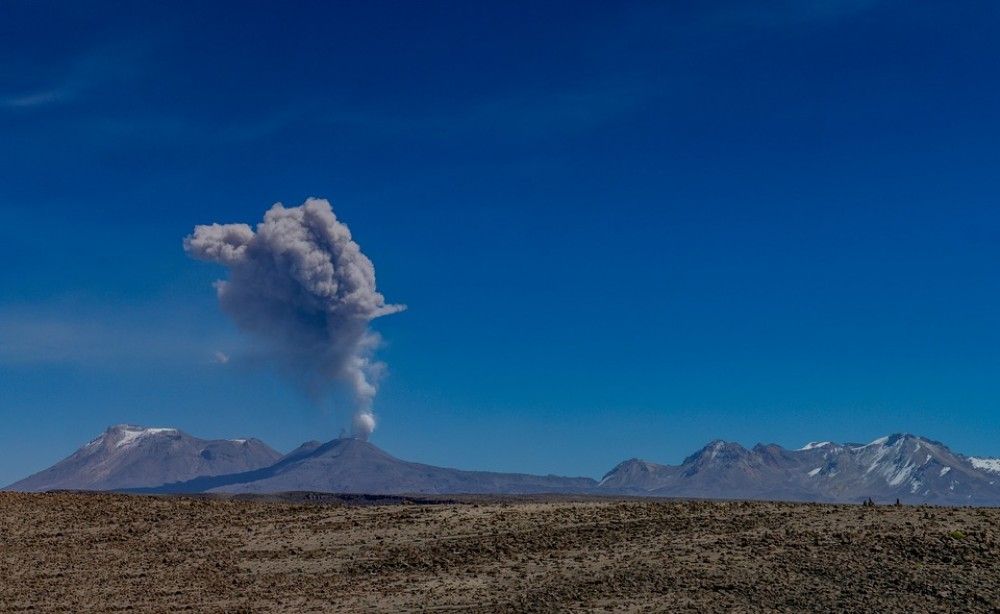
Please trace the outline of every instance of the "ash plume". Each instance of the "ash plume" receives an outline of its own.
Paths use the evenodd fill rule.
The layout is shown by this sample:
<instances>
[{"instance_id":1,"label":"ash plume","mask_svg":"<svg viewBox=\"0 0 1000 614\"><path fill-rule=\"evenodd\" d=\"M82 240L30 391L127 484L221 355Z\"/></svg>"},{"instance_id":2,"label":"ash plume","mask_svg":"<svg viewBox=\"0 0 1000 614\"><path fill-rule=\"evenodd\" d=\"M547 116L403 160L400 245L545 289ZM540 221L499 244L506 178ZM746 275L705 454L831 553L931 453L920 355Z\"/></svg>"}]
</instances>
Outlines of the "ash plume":
<instances>
[{"instance_id":1,"label":"ash plume","mask_svg":"<svg viewBox=\"0 0 1000 614\"><path fill-rule=\"evenodd\" d=\"M348 227L337 219L328 200L311 198L295 208L275 203L255 229L246 224L222 224L200 225L184 241L184 249L191 257L220 264L228 268L228 279L215 282L219 303L240 329L259 339L266 354L280 369L301 384L315 398L321 398L339 384L351 392L355 405L353 427L355 435L365 439L376 426L372 406L384 365L373 357L381 339L368 328L372 319L404 310L406 306L389 304L376 289L374 266L351 236Z\"/></svg>"}]
</instances>

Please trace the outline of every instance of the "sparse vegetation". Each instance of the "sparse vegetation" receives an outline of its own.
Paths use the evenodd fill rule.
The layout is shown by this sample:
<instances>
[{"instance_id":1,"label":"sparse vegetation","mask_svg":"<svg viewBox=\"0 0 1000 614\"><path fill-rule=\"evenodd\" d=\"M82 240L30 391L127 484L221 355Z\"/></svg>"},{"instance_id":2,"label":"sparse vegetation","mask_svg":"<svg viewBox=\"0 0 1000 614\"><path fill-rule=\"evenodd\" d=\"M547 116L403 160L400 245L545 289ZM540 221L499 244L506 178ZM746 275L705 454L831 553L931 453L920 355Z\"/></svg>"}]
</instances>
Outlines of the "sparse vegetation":
<instances>
[{"instance_id":1,"label":"sparse vegetation","mask_svg":"<svg viewBox=\"0 0 1000 614\"><path fill-rule=\"evenodd\" d=\"M1000 579L994 567L1000 552L1000 509L883 506L875 514L858 506L748 502L673 502L640 500L466 497L433 498L300 496L288 501L70 494L32 495L0 492L0 611L105 611L109 608L140 611L355 612L417 610L427 607L483 611L663 610L678 611L997 611L1000 607Z\"/></svg>"}]
</instances>

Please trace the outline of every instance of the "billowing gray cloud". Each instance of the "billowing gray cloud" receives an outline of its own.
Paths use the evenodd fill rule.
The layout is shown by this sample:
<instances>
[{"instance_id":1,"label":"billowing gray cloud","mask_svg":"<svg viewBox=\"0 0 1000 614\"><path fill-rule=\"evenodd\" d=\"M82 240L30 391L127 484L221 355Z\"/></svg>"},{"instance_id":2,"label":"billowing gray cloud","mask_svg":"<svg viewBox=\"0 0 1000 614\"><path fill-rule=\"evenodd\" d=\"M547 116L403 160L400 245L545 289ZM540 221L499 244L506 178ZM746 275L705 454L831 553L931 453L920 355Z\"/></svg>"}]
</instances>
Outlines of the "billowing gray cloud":
<instances>
[{"instance_id":1,"label":"billowing gray cloud","mask_svg":"<svg viewBox=\"0 0 1000 614\"><path fill-rule=\"evenodd\" d=\"M228 280L215 282L221 307L239 327L261 341L270 359L316 397L327 394L335 384L345 385L355 399L354 429L358 436L366 437L375 426L372 408L377 382L385 366L373 358L380 339L369 327L370 320L403 310L405 306L388 304L376 289L374 264L362 253L346 225L336 219L328 200L310 198L297 208L274 204L254 230L248 224L200 225L184 241L185 251L194 258L219 263L229 270Z\"/></svg>"}]
</instances>

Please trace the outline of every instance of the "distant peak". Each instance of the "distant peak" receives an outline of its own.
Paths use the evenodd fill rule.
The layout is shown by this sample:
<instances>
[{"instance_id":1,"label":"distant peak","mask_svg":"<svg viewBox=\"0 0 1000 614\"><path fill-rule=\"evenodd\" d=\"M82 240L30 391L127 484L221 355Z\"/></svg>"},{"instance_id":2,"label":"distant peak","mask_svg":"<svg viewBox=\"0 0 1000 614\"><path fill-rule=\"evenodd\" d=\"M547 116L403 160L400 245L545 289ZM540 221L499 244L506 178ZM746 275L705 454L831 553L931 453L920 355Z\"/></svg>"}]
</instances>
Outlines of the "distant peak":
<instances>
[{"instance_id":1,"label":"distant peak","mask_svg":"<svg viewBox=\"0 0 1000 614\"><path fill-rule=\"evenodd\" d=\"M740 444L736 442L731 442L719 439L712 441L705 446L704 450L709 451L720 451L724 450L743 451L747 450Z\"/></svg>"},{"instance_id":2,"label":"distant peak","mask_svg":"<svg viewBox=\"0 0 1000 614\"><path fill-rule=\"evenodd\" d=\"M797 450L801 451L805 451L829 446L833 445L832 442L826 441L819 441L817 442L810 442L806 444L802 447Z\"/></svg>"},{"instance_id":3,"label":"distant peak","mask_svg":"<svg viewBox=\"0 0 1000 614\"><path fill-rule=\"evenodd\" d=\"M855 446L857 448L862 448L882 446L894 446L900 442L913 441L918 441L930 443L937 443L923 437L907 433L894 433L886 436L879 437L867 444Z\"/></svg>"},{"instance_id":4,"label":"distant peak","mask_svg":"<svg viewBox=\"0 0 1000 614\"><path fill-rule=\"evenodd\" d=\"M740 444L735 442L728 442L719 438L710 442L697 452L684 460L683 464L700 461L713 461L717 459L725 461L730 461L747 455L750 452Z\"/></svg>"},{"instance_id":5,"label":"distant peak","mask_svg":"<svg viewBox=\"0 0 1000 614\"><path fill-rule=\"evenodd\" d=\"M882 446L887 445L891 445L896 442L892 439L899 436L895 435L888 435L877 438L866 444L861 444L853 447L856 449L860 449L865 448Z\"/></svg>"},{"instance_id":6,"label":"distant peak","mask_svg":"<svg viewBox=\"0 0 1000 614\"><path fill-rule=\"evenodd\" d=\"M634 467L648 467L653 466L653 463L637 458L631 458L621 462L605 475L605 477L619 471Z\"/></svg>"},{"instance_id":7,"label":"distant peak","mask_svg":"<svg viewBox=\"0 0 1000 614\"><path fill-rule=\"evenodd\" d=\"M640 476L653 474L664 467L663 466L638 458L631 458L621 462L609 471L603 475L599 483L606 484L609 480L616 479L632 480L636 479Z\"/></svg>"}]
</instances>

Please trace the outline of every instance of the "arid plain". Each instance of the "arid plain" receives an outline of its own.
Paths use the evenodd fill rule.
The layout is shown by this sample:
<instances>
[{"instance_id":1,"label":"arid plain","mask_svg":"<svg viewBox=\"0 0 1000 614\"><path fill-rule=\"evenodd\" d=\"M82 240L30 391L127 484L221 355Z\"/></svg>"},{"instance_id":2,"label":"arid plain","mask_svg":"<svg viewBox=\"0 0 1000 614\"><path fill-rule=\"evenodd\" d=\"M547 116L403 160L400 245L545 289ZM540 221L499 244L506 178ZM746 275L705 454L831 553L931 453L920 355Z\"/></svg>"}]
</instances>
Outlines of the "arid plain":
<instances>
[{"instance_id":1,"label":"arid plain","mask_svg":"<svg viewBox=\"0 0 1000 614\"><path fill-rule=\"evenodd\" d=\"M1000 509L719 502L535 498L347 498L325 495L262 499L237 499L59 493L41 494L0 493L0 611L81 611L318 612L436 610L515 611L995 611L1000 608Z\"/></svg>"}]
</instances>

